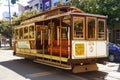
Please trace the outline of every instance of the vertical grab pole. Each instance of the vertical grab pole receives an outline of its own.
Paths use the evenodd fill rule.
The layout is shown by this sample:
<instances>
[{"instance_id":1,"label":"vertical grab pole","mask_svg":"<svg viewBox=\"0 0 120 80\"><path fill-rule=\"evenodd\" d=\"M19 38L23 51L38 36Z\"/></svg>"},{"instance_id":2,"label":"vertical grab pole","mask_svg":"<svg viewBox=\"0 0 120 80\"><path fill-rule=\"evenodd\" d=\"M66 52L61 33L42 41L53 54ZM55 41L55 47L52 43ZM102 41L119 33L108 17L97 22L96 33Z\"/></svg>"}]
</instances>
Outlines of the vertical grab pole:
<instances>
[{"instance_id":1,"label":"vertical grab pole","mask_svg":"<svg viewBox=\"0 0 120 80\"><path fill-rule=\"evenodd\" d=\"M44 57L44 52L45 54L44 47L45 49L44 44L45 46L44 41L45 41L44 38L45 40L44 35L45 37L44 33L45 35L44 31L45 25L44 27L44 23L43 21L43 26L41 27L43 27L42 31L43 29L42 34L43 32L42 37L42 41L43 45L42 43L43 47L43 59Z\"/></svg>"},{"instance_id":2,"label":"vertical grab pole","mask_svg":"<svg viewBox=\"0 0 120 80\"><path fill-rule=\"evenodd\" d=\"M61 17L59 18L60 22L60 41L59 39L60 45L60 64L61 62L61 45L62 47L61 42L61 34L62 30L61 32L62 27L61 22Z\"/></svg>"},{"instance_id":3,"label":"vertical grab pole","mask_svg":"<svg viewBox=\"0 0 120 80\"><path fill-rule=\"evenodd\" d=\"M51 57L50 60L52 60L52 53L53 41L53 30L52 19L50 22L50 38L51 36L50 40L51 38L50 43L50 53Z\"/></svg>"},{"instance_id":4,"label":"vertical grab pole","mask_svg":"<svg viewBox=\"0 0 120 80\"><path fill-rule=\"evenodd\" d=\"M68 26L68 36L67 34L68 40L68 55L70 58L70 26Z\"/></svg>"}]
</instances>

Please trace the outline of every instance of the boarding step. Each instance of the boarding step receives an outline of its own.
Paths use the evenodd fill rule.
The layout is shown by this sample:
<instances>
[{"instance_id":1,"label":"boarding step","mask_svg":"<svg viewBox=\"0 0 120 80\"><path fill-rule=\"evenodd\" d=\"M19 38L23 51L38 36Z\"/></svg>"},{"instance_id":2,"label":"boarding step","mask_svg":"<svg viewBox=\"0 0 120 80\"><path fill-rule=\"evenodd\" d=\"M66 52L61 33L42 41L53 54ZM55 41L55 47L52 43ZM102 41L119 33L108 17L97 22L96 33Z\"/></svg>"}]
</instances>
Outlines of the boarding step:
<instances>
[{"instance_id":1,"label":"boarding step","mask_svg":"<svg viewBox=\"0 0 120 80\"><path fill-rule=\"evenodd\" d=\"M69 65L60 63L61 62L56 62L47 60L41 59L37 59L33 62L35 62L47 65L59 68L64 69L66 69L69 70L73 68Z\"/></svg>"}]
</instances>

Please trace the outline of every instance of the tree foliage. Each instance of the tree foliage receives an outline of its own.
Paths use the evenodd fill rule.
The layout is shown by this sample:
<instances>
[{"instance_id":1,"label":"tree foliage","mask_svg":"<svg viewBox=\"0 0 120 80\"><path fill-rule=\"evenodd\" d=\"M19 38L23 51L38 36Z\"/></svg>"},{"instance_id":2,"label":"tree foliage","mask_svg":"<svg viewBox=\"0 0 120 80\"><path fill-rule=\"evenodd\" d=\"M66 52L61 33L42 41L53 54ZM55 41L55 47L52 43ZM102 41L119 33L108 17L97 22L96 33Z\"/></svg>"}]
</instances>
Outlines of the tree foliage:
<instances>
[{"instance_id":1,"label":"tree foliage","mask_svg":"<svg viewBox=\"0 0 120 80\"><path fill-rule=\"evenodd\" d=\"M120 11L119 13L120 9L120 0L71 0L70 2L65 5L71 6L75 6L83 10L87 13L92 13L96 14L107 15L108 17L108 25L112 26L116 24L120 23Z\"/></svg>"},{"instance_id":2,"label":"tree foliage","mask_svg":"<svg viewBox=\"0 0 120 80\"><path fill-rule=\"evenodd\" d=\"M3 20L2 19L0 26L0 33L7 38L11 38L12 36L12 29L10 25L9 26L9 21Z\"/></svg>"},{"instance_id":3,"label":"tree foliage","mask_svg":"<svg viewBox=\"0 0 120 80\"><path fill-rule=\"evenodd\" d=\"M34 15L32 11L28 10L27 10L23 13L22 14L20 17L23 22L26 18L27 18L33 15Z\"/></svg>"},{"instance_id":4,"label":"tree foliage","mask_svg":"<svg viewBox=\"0 0 120 80\"><path fill-rule=\"evenodd\" d=\"M33 15L38 14L38 11L35 9L31 10L33 11L28 10L24 12L21 16L18 17L16 13L14 14L13 15L11 24L9 24L10 22L6 20L4 20L0 21L0 34L1 34L7 38L11 39L10 40L10 46L12 46L12 41L11 41L13 33L12 35L12 27L15 26L19 25L19 24L27 18L32 16Z\"/></svg>"},{"instance_id":5,"label":"tree foliage","mask_svg":"<svg viewBox=\"0 0 120 80\"><path fill-rule=\"evenodd\" d=\"M30 17L39 13L40 12L36 9L32 9L31 11L29 10L24 11L24 13L22 13L19 17L15 12L13 15L12 20L12 24L11 22L12 26L14 26L19 25L21 22Z\"/></svg>"}]
</instances>

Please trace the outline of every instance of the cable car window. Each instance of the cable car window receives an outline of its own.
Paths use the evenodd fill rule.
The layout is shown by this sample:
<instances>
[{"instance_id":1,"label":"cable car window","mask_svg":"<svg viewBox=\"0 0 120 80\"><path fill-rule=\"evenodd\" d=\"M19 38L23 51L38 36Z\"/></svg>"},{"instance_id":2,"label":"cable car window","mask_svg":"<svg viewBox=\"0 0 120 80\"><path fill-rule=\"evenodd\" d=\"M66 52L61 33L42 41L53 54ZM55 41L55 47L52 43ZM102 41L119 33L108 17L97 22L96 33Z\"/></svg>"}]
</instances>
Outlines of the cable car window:
<instances>
[{"instance_id":1,"label":"cable car window","mask_svg":"<svg viewBox=\"0 0 120 80\"><path fill-rule=\"evenodd\" d=\"M63 39L67 39L67 27L65 28L66 27L62 28L61 38Z\"/></svg>"},{"instance_id":2,"label":"cable car window","mask_svg":"<svg viewBox=\"0 0 120 80\"><path fill-rule=\"evenodd\" d=\"M29 27L29 36L30 38L34 38L34 26L33 25Z\"/></svg>"},{"instance_id":3,"label":"cable car window","mask_svg":"<svg viewBox=\"0 0 120 80\"><path fill-rule=\"evenodd\" d=\"M24 39L27 39L28 37L28 27L25 27L24 30Z\"/></svg>"},{"instance_id":4,"label":"cable car window","mask_svg":"<svg viewBox=\"0 0 120 80\"><path fill-rule=\"evenodd\" d=\"M98 38L103 38L101 39L105 38L105 21L100 19L98 21Z\"/></svg>"},{"instance_id":5,"label":"cable car window","mask_svg":"<svg viewBox=\"0 0 120 80\"><path fill-rule=\"evenodd\" d=\"M21 28L19 34L19 39L23 39L23 28Z\"/></svg>"},{"instance_id":6,"label":"cable car window","mask_svg":"<svg viewBox=\"0 0 120 80\"><path fill-rule=\"evenodd\" d=\"M73 35L74 39L83 39L84 37L84 18L80 17L74 17L73 19L74 23L73 21L74 28L74 32L73 30L74 34Z\"/></svg>"},{"instance_id":7,"label":"cable car window","mask_svg":"<svg viewBox=\"0 0 120 80\"><path fill-rule=\"evenodd\" d=\"M96 26L95 18L91 18L89 17L87 21L87 28L88 34L87 34L89 39L95 39L95 24Z\"/></svg>"}]
</instances>

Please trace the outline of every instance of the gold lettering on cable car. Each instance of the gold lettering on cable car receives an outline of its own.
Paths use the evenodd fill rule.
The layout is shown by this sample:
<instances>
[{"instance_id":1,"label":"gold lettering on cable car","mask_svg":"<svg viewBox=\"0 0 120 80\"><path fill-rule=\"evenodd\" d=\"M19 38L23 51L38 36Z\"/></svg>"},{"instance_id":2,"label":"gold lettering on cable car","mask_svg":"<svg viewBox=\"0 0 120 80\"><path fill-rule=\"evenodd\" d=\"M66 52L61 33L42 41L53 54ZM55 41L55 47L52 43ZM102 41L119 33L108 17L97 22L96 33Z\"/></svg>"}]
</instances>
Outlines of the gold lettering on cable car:
<instances>
[{"instance_id":1,"label":"gold lettering on cable car","mask_svg":"<svg viewBox=\"0 0 120 80\"><path fill-rule=\"evenodd\" d=\"M78 56L83 56L84 54L84 44L75 44L75 55Z\"/></svg>"}]
</instances>

